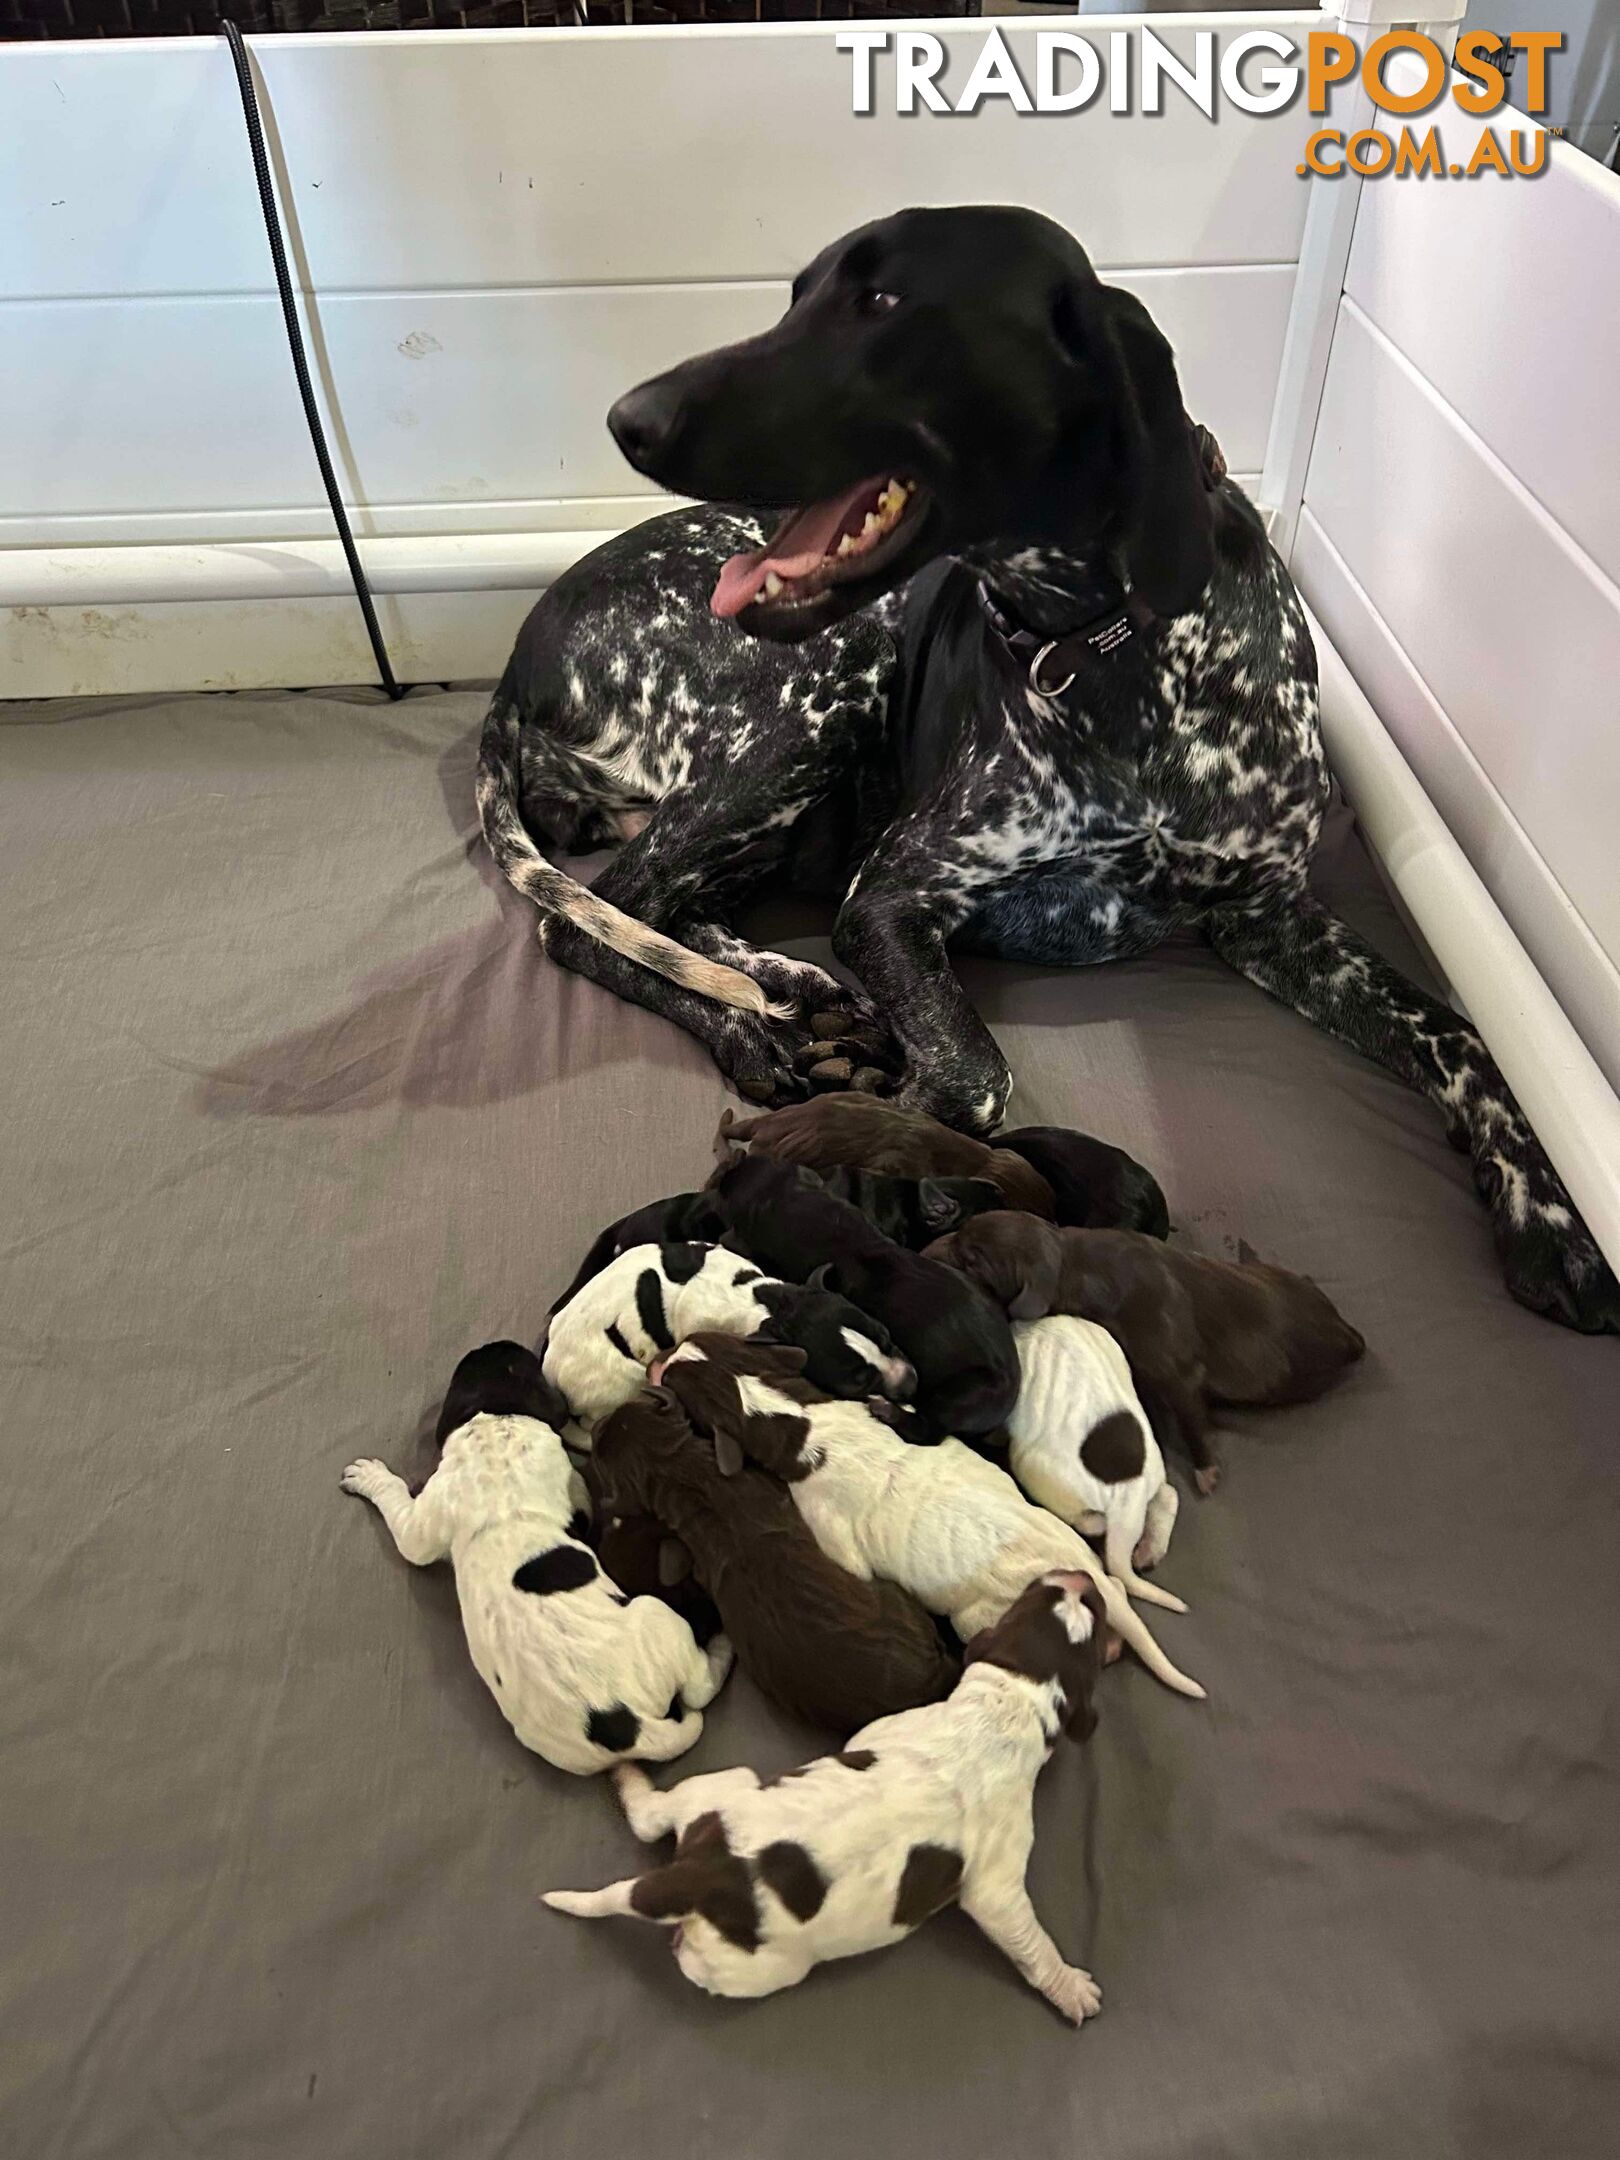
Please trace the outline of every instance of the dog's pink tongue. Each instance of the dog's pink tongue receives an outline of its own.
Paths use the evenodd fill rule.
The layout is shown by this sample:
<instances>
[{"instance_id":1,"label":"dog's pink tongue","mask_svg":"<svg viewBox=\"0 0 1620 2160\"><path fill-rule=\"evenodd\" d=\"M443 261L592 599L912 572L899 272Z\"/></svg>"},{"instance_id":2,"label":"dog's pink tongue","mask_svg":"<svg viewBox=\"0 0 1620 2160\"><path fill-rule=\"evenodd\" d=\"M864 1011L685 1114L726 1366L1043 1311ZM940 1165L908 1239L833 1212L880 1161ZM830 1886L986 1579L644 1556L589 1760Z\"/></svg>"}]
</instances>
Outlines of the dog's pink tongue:
<instances>
[{"instance_id":1,"label":"dog's pink tongue","mask_svg":"<svg viewBox=\"0 0 1620 2160\"><path fill-rule=\"evenodd\" d=\"M725 563L711 598L711 610L718 618L731 619L758 597L770 572L788 580L814 570L836 545L853 514L873 497L880 481L868 478L836 497L809 506L796 512L763 549L736 554Z\"/></svg>"}]
</instances>

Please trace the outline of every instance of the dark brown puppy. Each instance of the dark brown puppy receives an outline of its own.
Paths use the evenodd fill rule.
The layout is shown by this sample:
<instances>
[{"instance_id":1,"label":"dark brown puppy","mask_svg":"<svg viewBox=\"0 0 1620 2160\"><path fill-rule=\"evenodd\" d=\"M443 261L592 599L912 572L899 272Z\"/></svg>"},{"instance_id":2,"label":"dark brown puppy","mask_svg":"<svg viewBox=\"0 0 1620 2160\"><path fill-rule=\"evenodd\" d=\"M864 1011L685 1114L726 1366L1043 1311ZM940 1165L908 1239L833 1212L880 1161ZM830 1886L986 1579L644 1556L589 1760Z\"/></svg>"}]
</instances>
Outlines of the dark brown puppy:
<instances>
[{"instance_id":1,"label":"dark brown puppy","mask_svg":"<svg viewBox=\"0 0 1620 2160\"><path fill-rule=\"evenodd\" d=\"M632 1598L645 1595L658 1598L687 1621L700 1648L706 1648L722 1626L717 1607L694 1575L691 1553L654 1518L645 1514L603 1515L601 1530L592 1541L603 1570L622 1591ZM584 1475L601 1507L591 1458L587 1458Z\"/></svg>"},{"instance_id":2,"label":"dark brown puppy","mask_svg":"<svg viewBox=\"0 0 1620 2160\"><path fill-rule=\"evenodd\" d=\"M1010 1329L994 1303L963 1275L892 1243L855 1207L832 1196L814 1171L801 1165L749 1154L716 1171L712 1195L731 1223L725 1241L779 1279L834 1291L879 1325L916 1372L915 1406L929 1437L974 1439L1003 1427L1018 1397L1019 1364Z\"/></svg>"},{"instance_id":3,"label":"dark brown puppy","mask_svg":"<svg viewBox=\"0 0 1620 2160\"><path fill-rule=\"evenodd\" d=\"M721 1118L716 1148L723 1162L733 1147L744 1146L778 1160L816 1167L846 1165L904 1178L955 1177L988 1179L997 1186L1009 1208L1023 1209L1049 1220L1055 1213L1050 1184L1022 1156L964 1135L928 1116L861 1093L830 1094L738 1120L729 1109Z\"/></svg>"},{"instance_id":4,"label":"dark brown puppy","mask_svg":"<svg viewBox=\"0 0 1620 2160\"><path fill-rule=\"evenodd\" d=\"M857 1579L825 1557L784 1486L751 1466L724 1477L700 1423L704 1368L695 1364L671 1369L684 1375L680 1400L672 1388L649 1389L607 1418L595 1433L595 1471L605 1506L614 1513L651 1515L690 1550L696 1575L713 1597L741 1667L769 1698L806 1721L845 1737L872 1720L944 1698L960 1672L927 1611L894 1584ZM744 1366L774 1383L803 1369L799 1352L750 1340L724 1346L731 1369Z\"/></svg>"},{"instance_id":5,"label":"dark brown puppy","mask_svg":"<svg viewBox=\"0 0 1620 2160\"><path fill-rule=\"evenodd\" d=\"M1310 1399L1324 1391L1365 1349L1364 1341L1309 1279L1249 1258L1233 1264L1178 1250L1137 1232L1056 1228L1027 1214L1001 1210L980 1216L927 1249L925 1256L960 1267L1018 1320L1060 1313L1096 1320L1120 1342L1160 1446L1178 1444L1191 1456L1200 1491L1211 1492L1220 1475L1207 1429L1211 1404L1275 1405Z\"/></svg>"},{"instance_id":6,"label":"dark brown puppy","mask_svg":"<svg viewBox=\"0 0 1620 2160\"><path fill-rule=\"evenodd\" d=\"M1169 1216L1164 1194L1152 1174L1123 1150L1079 1131L1041 1125L997 1134L998 1145L1023 1157L1053 1188L1056 1222L1065 1227L1134 1229L1160 1239L1168 1236Z\"/></svg>"}]
</instances>

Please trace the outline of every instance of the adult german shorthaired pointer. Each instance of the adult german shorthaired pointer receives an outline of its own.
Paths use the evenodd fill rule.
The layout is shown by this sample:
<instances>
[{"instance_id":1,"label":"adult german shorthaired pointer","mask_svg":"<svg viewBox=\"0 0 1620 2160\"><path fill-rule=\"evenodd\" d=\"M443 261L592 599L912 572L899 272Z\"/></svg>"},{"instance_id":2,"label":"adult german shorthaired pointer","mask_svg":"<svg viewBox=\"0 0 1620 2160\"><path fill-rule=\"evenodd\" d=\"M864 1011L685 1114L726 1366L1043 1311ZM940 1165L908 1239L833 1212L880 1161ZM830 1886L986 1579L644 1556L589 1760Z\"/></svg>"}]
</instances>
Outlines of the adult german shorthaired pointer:
<instances>
[{"instance_id":1,"label":"adult german shorthaired pointer","mask_svg":"<svg viewBox=\"0 0 1620 2160\"><path fill-rule=\"evenodd\" d=\"M548 953L699 1037L741 1094L771 1103L852 1079L978 1134L998 1125L1010 1091L1008 1066L950 971L951 948L1076 966L1144 952L1189 923L1247 977L1431 1097L1472 1159L1514 1295L1580 1329L1620 1329L1620 1290L1474 1029L1402 978L1306 889L1328 790L1311 641L1293 584L1208 436L1186 417L1169 346L1135 297L1101 283L1068 233L1024 209L973 207L902 212L835 242L797 278L787 315L766 334L686 363L621 397L608 423L635 468L701 506L656 518L608 543L557 581L531 614L490 709L478 778L483 829L505 874L540 907ZM746 892L778 876L841 897L834 944L862 992L805 963L748 948L726 925ZM624 843L592 891L569 880L536 851Z\"/></svg>"}]
</instances>

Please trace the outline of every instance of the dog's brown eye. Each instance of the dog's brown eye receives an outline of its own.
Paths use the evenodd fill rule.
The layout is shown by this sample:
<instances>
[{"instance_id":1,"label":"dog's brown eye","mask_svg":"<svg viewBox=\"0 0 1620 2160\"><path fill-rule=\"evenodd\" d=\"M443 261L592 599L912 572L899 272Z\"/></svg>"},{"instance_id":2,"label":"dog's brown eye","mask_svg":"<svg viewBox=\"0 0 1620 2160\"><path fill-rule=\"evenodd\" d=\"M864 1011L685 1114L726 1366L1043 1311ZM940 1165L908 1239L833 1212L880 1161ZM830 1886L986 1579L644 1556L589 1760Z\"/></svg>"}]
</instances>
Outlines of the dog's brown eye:
<instances>
[{"instance_id":1,"label":"dog's brown eye","mask_svg":"<svg viewBox=\"0 0 1620 2160\"><path fill-rule=\"evenodd\" d=\"M867 288L860 293L858 305L863 313L873 315L885 314L900 305L900 296L887 290L876 288Z\"/></svg>"}]
</instances>

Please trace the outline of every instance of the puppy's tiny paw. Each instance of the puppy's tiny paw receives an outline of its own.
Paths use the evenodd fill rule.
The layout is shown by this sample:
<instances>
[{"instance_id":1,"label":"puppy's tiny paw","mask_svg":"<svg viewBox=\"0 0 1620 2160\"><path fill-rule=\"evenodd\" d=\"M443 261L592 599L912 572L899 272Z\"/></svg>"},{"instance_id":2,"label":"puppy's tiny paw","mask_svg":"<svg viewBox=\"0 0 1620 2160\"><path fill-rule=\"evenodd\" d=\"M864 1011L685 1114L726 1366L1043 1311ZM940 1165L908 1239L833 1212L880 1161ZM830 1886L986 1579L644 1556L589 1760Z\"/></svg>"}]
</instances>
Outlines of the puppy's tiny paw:
<instances>
[{"instance_id":1,"label":"puppy's tiny paw","mask_svg":"<svg viewBox=\"0 0 1620 2160\"><path fill-rule=\"evenodd\" d=\"M705 1653L711 1671L723 1680L730 1673L734 1660L735 1653L729 1638L723 1633L716 1633L710 1640Z\"/></svg>"},{"instance_id":2,"label":"puppy's tiny paw","mask_svg":"<svg viewBox=\"0 0 1620 2160\"><path fill-rule=\"evenodd\" d=\"M1221 1480L1221 1466L1217 1464L1208 1464L1195 1471L1194 1482L1197 1490L1202 1497L1208 1497L1216 1490Z\"/></svg>"},{"instance_id":3,"label":"puppy's tiny paw","mask_svg":"<svg viewBox=\"0 0 1620 2160\"><path fill-rule=\"evenodd\" d=\"M378 1459L363 1458L349 1464L342 1474L340 1482L343 1491L369 1498L391 1479L391 1474L385 1464Z\"/></svg>"},{"instance_id":4,"label":"puppy's tiny paw","mask_svg":"<svg viewBox=\"0 0 1620 2160\"><path fill-rule=\"evenodd\" d=\"M1061 1977L1049 1992L1049 1998L1062 2014L1078 2027L1087 2019L1098 2014L1102 2003L1101 1990L1090 1974L1082 1968L1065 1968Z\"/></svg>"}]
</instances>

